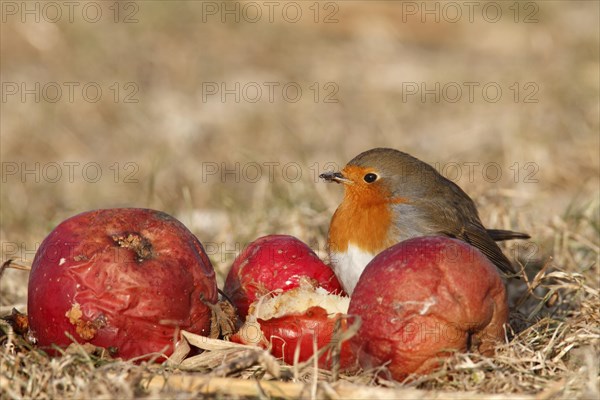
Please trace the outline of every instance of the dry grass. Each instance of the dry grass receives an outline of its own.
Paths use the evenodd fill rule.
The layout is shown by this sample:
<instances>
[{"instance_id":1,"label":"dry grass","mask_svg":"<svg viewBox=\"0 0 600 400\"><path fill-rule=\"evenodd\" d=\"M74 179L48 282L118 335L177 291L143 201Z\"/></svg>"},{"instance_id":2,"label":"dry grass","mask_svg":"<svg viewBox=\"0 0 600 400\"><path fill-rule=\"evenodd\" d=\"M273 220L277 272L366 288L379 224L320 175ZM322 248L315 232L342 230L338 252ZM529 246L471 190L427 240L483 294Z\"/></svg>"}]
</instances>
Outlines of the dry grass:
<instances>
[{"instance_id":1,"label":"dry grass","mask_svg":"<svg viewBox=\"0 0 600 400\"><path fill-rule=\"evenodd\" d=\"M1 388L6 398L76 398L193 397L200 394L221 398L225 397L352 398L394 398L503 399L511 397L546 399L557 398L597 398L599 394L598 356L600 348L600 298L596 284L583 274L565 271L547 263L524 287L527 293L519 299L519 305L513 308L511 326L521 331L510 331L507 343L499 345L493 358L477 354L458 354L448 359L441 369L427 376L414 376L401 383L385 379L385 369L374 371L361 371L351 376L315 369L310 360L300 365L288 366L281 364L265 351L223 341L185 334L191 346L205 350L201 355L186 358L189 348L180 348L167 364L162 366L105 360L82 346L74 345L61 358L50 358L27 346L23 339L11 332L10 326L2 325L5 334L0 369L2 375ZM559 298L550 304L551 293L557 293Z\"/></svg>"},{"instance_id":2,"label":"dry grass","mask_svg":"<svg viewBox=\"0 0 600 400\"><path fill-rule=\"evenodd\" d=\"M72 23L25 22L11 17L1 25L2 82L98 82L107 94L96 104L77 98L72 103L9 99L0 103L0 155L3 163L0 218L1 262L13 257L23 264L30 263L41 240L62 219L84 210L122 206L152 207L171 213L189 227L207 247L221 283L233 258L247 242L266 233L288 233L298 236L323 256L328 222L341 197L340 188L320 183L314 178L330 161L339 165L365 149L382 145L402 149L444 169L456 162L463 167L457 181L476 201L486 226L528 231L531 242L507 245L505 252L523 265L523 280L508 282L511 305L511 332L492 358L470 353L454 355L438 372L399 384L367 370L352 376L278 364L263 353L223 349L208 350L192 369L106 360L77 346L60 358L50 358L28 347L3 323L0 359L0 398L157 398L228 397L537 398L599 398L600 316L600 202L599 39L597 1L540 2L536 24L514 23L506 1L502 21L489 23L476 16L475 23L422 23L413 17L403 24L400 2L339 2L338 24L313 23L309 17L294 25L281 20L256 24L200 20L201 2L140 2L137 24L115 24L108 17L93 25L78 18ZM473 82L497 82L505 92L501 101L493 103L478 99L453 103L402 99L402 82ZM299 82L305 94L299 102L201 100L203 82ZM80 166L71 182L66 167L59 182L5 173L7 164L30 168L64 162L99 163L103 174L94 184L82 178ZM28 273L10 268L0 278L0 312L7 315L14 306L25 312ZM265 168L259 181L202 173L208 163L246 164L278 162L271 180ZM513 102L511 84L533 82L539 87L538 103ZM139 103L113 102L109 85L136 82ZM322 99L326 82L339 86L338 103L315 102L309 85L319 81ZM483 178L481 166L497 162L503 174L497 181ZM297 182L282 170L288 162L302 171ZM136 182L125 181L126 164L137 168ZM477 163L471 180L465 163ZM311 3L301 3L306 16Z\"/></svg>"}]
</instances>

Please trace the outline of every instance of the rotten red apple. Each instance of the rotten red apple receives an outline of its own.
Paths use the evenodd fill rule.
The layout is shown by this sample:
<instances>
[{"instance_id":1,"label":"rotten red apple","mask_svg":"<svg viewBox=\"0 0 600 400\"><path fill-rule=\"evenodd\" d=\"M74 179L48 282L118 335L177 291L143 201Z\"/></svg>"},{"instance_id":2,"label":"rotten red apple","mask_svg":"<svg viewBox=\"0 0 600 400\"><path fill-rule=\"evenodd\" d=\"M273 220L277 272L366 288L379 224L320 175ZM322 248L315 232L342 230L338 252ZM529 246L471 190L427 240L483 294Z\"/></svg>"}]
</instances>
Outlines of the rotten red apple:
<instances>
[{"instance_id":1,"label":"rotten red apple","mask_svg":"<svg viewBox=\"0 0 600 400\"><path fill-rule=\"evenodd\" d=\"M148 209L123 208L97 210L83 213L63 221L43 241L34 259L28 285L28 312L32 333L41 348L49 349L52 344L64 347L72 342L65 332L81 343L86 342L109 349L114 356L128 359L155 352L162 352L168 356L173 350L175 340L181 328L204 336L210 332L211 316L211 305L217 302L217 289L214 270L200 242L186 227L174 218L162 212Z\"/></svg>"},{"instance_id":2,"label":"rotten red apple","mask_svg":"<svg viewBox=\"0 0 600 400\"><path fill-rule=\"evenodd\" d=\"M234 262L225 282L224 291L237 309L242 320L246 317L250 304L263 296L271 294L275 291L286 291L298 287L300 281L303 277L312 280L317 287L321 287L330 293L343 294L343 289L330 267L323 263L313 251L304 243L295 237L287 235L269 235L260 238L249 244Z\"/></svg>"},{"instance_id":3,"label":"rotten red apple","mask_svg":"<svg viewBox=\"0 0 600 400\"><path fill-rule=\"evenodd\" d=\"M367 266L359 280L350 302L348 314L361 316L362 324L358 333L352 340L353 349L357 352L360 364L365 368L376 367L389 363L387 367L395 380L402 380L412 373L427 374L440 365L440 360L455 351L479 351L485 354L493 353L496 342L503 340L508 311L504 285L494 265L477 249L461 241L445 237L418 237L397 244L377 255Z\"/></svg>"}]
</instances>

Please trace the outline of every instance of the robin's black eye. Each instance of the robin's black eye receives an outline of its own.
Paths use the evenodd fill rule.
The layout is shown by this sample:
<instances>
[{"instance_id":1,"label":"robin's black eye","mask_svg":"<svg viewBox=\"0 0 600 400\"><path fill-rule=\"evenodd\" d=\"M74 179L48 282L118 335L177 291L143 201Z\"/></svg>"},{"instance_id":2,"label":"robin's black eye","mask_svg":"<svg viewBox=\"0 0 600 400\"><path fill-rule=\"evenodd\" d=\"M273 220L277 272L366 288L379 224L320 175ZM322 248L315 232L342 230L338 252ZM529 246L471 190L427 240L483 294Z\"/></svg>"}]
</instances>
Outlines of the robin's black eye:
<instances>
[{"instance_id":1,"label":"robin's black eye","mask_svg":"<svg viewBox=\"0 0 600 400\"><path fill-rule=\"evenodd\" d=\"M369 173L365 175L363 179L364 179L365 182L370 183L374 182L379 177L375 174L373 173Z\"/></svg>"}]
</instances>

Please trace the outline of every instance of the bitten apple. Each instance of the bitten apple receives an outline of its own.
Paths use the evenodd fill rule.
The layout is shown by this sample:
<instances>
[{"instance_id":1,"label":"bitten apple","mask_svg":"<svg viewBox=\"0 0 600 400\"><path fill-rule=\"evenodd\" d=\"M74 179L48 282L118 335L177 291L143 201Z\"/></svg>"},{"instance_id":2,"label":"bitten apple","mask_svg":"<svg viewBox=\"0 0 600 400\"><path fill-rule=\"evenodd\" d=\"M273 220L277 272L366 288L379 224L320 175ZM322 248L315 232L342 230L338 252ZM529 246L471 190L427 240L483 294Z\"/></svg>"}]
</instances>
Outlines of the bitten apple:
<instances>
[{"instance_id":1,"label":"bitten apple","mask_svg":"<svg viewBox=\"0 0 600 400\"><path fill-rule=\"evenodd\" d=\"M345 314L348 308L349 300L330 267L323 263L308 246L296 238L288 235L270 235L258 239L250 244L234 262L226 281L224 290L236 307L244 324L232 340L242 343L251 344L270 349L273 354L291 365L296 359L300 362L308 360L314 353L315 349L321 349L333 340L336 325L341 333L346 330L348 321ZM347 342L340 346L340 364L344 369L355 364ZM319 365L324 368L331 368L333 360L332 352L328 351L319 358Z\"/></svg>"},{"instance_id":2,"label":"bitten apple","mask_svg":"<svg viewBox=\"0 0 600 400\"><path fill-rule=\"evenodd\" d=\"M320 260L316 254L304 243L295 237L287 235L268 235L251 242L235 260L225 282L224 291L237 309L242 321L246 317L250 305L259 298L275 291L286 291L298 287L301 279L305 278L313 281L316 287L321 287L330 293L343 294L343 290L332 269Z\"/></svg>"}]
</instances>

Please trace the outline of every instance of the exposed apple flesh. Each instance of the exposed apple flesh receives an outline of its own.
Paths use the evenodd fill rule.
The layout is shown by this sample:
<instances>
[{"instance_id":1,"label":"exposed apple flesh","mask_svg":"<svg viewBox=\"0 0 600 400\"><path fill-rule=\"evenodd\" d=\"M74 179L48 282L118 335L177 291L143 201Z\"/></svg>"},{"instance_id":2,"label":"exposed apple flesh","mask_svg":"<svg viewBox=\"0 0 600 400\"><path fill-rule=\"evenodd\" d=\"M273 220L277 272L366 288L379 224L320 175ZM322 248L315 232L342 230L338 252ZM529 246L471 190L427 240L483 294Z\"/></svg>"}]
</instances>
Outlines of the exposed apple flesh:
<instances>
[{"instance_id":1,"label":"exposed apple flesh","mask_svg":"<svg viewBox=\"0 0 600 400\"><path fill-rule=\"evenodd\" d=\"M232 340L244 344L251 344L270 349L272 354L290 364L306 361L315 353L315 349L321 349L332 341L336 327L342 331L347 329L348 320L346 315L350 301L349 297L332 294L320 287L315 287L308 281L303 281L300 286L272 297L266 296L256 301L250 306L248 316L245 323ZM348 342L342 343L339 362L342 369L351 368L355 363ZM331 347L319 358L318 363L321 368L331 368L333 363Z\"/></svg>"}]
</instances>

